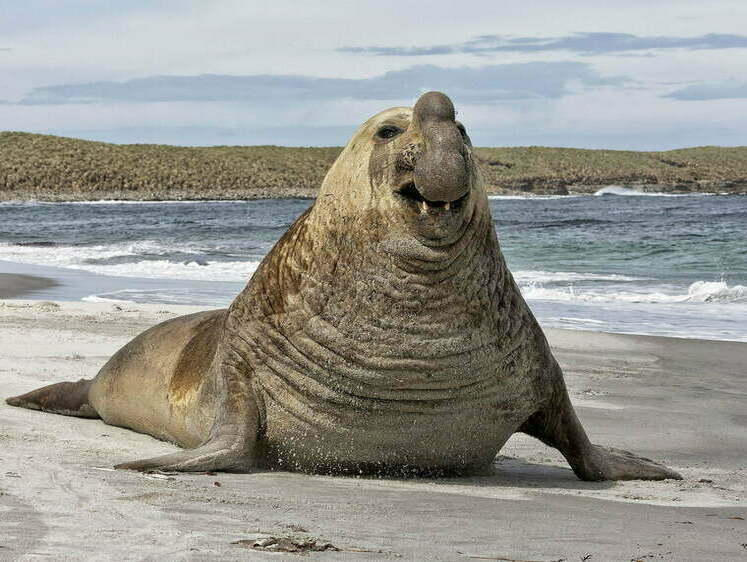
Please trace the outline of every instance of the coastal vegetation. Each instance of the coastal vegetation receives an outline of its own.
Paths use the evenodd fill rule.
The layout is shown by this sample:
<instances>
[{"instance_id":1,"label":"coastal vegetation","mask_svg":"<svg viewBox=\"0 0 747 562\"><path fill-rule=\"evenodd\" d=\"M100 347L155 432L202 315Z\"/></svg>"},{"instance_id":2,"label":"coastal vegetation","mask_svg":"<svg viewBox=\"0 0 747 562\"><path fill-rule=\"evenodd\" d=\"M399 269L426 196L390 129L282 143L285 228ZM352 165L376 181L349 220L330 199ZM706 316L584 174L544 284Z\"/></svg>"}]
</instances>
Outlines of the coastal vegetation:
<instances>
[{"instance_id":1,"label":"coastal vegetation","mask_svg":"<svg viewBox=\"0 0 747 562\"><path fill-rule=\"evenodd\" d=\"M278 197L313 197L326 172L340 151L339 147L315 148L260 146L183 147L160 145L120 145L54 136L2 131L0 135L0 199L77 200L115 199L136 200L180 199L248 199ZM475 148L489 193L547 194L592 193L602 186L612 184L631 185L645 191L747 193L747 147L718 147L710 146L658 152L647 152L535 147Z\"/></svg>"}]
</instances>

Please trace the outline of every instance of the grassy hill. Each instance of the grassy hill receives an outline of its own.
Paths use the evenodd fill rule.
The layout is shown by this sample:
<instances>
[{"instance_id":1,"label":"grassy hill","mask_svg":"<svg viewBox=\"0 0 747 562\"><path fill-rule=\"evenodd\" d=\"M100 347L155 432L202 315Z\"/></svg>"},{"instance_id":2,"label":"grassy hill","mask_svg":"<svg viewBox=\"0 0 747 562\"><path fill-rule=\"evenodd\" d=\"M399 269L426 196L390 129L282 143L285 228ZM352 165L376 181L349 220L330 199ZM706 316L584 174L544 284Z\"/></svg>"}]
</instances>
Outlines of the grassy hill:
<instances>
[{"instance_id":1,"label":"grassy hill","mask_svg":"<svg viewBox=\"0 0 747 562\"><path fill-rule=\"evenodd\" d=\"M313 197L327 170L342 149L338 148L295 148L271 146L225 147L180 147L161 145L118 145L45 135L3 131L0 135L0 199L79 200L94 199L246 199L276 197ZM640 184L643 189L658 191L710 191L747 193L747 147L702 147L660 152L644 152L531 147L511 148L477 148L476 153L490 193L558 193L593 192L602 184Z\"/></svg>"}]
</instances>

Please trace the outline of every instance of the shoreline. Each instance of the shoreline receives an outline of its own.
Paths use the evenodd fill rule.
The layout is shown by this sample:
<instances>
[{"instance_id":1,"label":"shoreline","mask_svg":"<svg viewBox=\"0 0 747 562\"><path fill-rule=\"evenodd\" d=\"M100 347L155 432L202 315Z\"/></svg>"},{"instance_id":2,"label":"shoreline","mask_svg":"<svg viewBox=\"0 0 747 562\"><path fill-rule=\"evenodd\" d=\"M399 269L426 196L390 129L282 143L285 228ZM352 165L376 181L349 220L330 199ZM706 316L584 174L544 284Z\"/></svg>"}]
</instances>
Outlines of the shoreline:
<instances>
[{"instance_id":1,"label":"shoreline","mask_svg":"<svg viewBox=\"0 0 747 562\"><path fill-rule=\"evenodd\" d=\"M31 202L56 203L155 203L252 201L289 199L315 200L317 195L317 189L281 189L271 192L263 190L248 192L233 191L221 193L210 193L207 197L196 193L182 193L169 190L163 193L122 191L109 191L61 194L53 191L33 190L19 193L0 190L0 203L27 203ZM747 195L747 185L728 191L713 185L713 190L694 190L678 189L678 186L665 186L658 184L630 184L610 183L604 184L562 186L558 188L543 190L504 189L487 191L488 197L514 197L531 198L594 196L597 191L606 187L621 187L639 192L644 196L660 195L673 196L718 196Z\"/></svg>"},{"instance_id":2,"label":"shoreline","mask_svg":"<svg viewBox=\"0 0 747 562\"><path fill-rule=\"evenodd\" d=\"M59 282L57 280L47 277L35 276L23 274L5 273L0 273L0 299L10 299L32 295L37 291L58 286Z\"/></svg>"},{"instance_id":3,"label":"shoreline","mask_svg":"<svg viewBox=\"0 0 747 562\"><path fill-rule=\"evenodd\" d=\"M738 303L706 303L699 302L663 304L629 303L609 303L603 307L607 311L600 314L595 310L578 309L585 303L565 305L560 301L527 298L529 305L543 328L552 328L620 335L669 337L687 341L699 340L719 342L747 342L747 336L743 330L735 330L740 318L747 318L747 307ZM0 260L0 270L10 278L15 276L45 279L52 284L40 286L29 293L1 298L25 298L31 300L75 303L100 301L125 306L153 305L166 307L180 305L214 308L227 307L245 286L249 278L231 281L168 278L160 276L146 277L109 275L77 268ZM710 325L713 315L730 314L735 326ZM705 325L681 325L676 322L679 317L687 319L702 313ZM641 319L640 314L658 318L659 323L655 325ZM4 286L0 275L0 289Z\"/></svg>"},{"instance_id":4,"label":"shoreline","mask_svg":"<svg viewBox=\"0 0 747 562\"><path fill-rule=\"evenodd\" d=\"M16 297L0 297L0 309L17 310L37 310L63 309L72 311L77 314L85 310L86 313L103 313L115 311L173 314L179 315L223 308L227 308L231 304L222 305L200 304L180 304L107 299L89 300L70 300L62 298L44 299L37 299L32 296L20 295ZM747 341L731 339L715 339L696 336L690 337L677 335L657 334L638 332L620 332L597 330L581 327L559 327L542 325L542 329L549 339L558 339L564 341L569 338L588 336L592 337L628 338L642 341L649 340L655 342L660 339L663 344L671 343L676 345L691 343L695 345L703 344L730 345L744 346L745 360L747 360ZM0 277L7 274L0 273ZM567 334L568 338L562 336Z\"/></svg>"},{"instance_id":5,"label":"shoreline","mask_svg":"<svg viewBox=\"0 0 747 562\"><path fill-rule=\"evenodd\" d=\"M669 465L683 474L684 481L580 482L561 456L534 439L516 433L498 455L491 473L474 477L435 479L389 479L319 476L282 472L147 475L110 469L117 462L166 453L177 448L148 436L101 422L10 407L0 400L0 463L0 518L3 552L12 559L27 556L94 556L116 558L125 535L132 557L233 559L250 553L234 542L258 537L315 536L342 549L356 550L360 560L492 558L546 560L590 558L604 560L649 558L704 559L735 559L742 555L747 515L747 467L742 454L747 448L743 365L747 344L550 329L545 332L562 369L578 415L594 442L630 450ZM206 307L14 300L0 303L0 370L4 372L3 398L46 384L92 377L110 355L134 336L156 323ZM323 557L342 561L348 553L326 552ZM74 506L75 518L59 506ZM526 541L528 528L534 540Z\"/></svg>"}]
</instances>

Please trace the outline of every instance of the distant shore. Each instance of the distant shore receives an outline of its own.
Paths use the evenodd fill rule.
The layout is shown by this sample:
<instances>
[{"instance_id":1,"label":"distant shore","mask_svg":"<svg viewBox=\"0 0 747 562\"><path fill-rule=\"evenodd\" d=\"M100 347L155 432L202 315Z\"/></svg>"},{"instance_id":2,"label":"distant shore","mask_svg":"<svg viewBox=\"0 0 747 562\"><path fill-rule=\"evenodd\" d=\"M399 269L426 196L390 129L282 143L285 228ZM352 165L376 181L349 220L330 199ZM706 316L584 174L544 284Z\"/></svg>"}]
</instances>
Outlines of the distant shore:
<instances>
[{"instance_id":1,"label":"distant shore","mask_svg":"<svg viewBox=\"0 0 747 562\"><path fill-rule=\"evenodd\" d=\"M314 198L328 169L341 151L340 147L219 146L213 147L183 147L160 145L120 145L54 136L15 132L0 132L0 200L79 201L104 200L152 201L169 200L244 200L278 198ZM538 147L474 148L474 154L482 172L487 192L494 195L568 195L593 194L604 186L621 185L645 192L747 194L747 147L716 147L710 146L658 152L646 152Z\"/></svg>"},{"instance_id":2,"label":"distant shore","mask_svg":"<svg viewBox=\"0 0 747 562\"><path fill-rule=\"evenodd\" d=\"M223 201L247 201L273 199L316 199L318 189L279 188L275 190L232 191L184 191L172 189L142 192L97 190L93 192L63 192L41 189L5 191L0 190L0 202L28 202L35 201L52 203L109 201L114 202ZM558 186L552 187L545 185L539 188L524 191L513 189L491 189L487 191L489 196L508 196L533 197L560 196L592 196L598 191L611 185L619 185L643 193L660 193L676 195L698 194L707 195L747 195L747 183L738 185L717 183L701 185L696 189L680 185L644 184L611 184Z\"/></svg>"}]
</instances>

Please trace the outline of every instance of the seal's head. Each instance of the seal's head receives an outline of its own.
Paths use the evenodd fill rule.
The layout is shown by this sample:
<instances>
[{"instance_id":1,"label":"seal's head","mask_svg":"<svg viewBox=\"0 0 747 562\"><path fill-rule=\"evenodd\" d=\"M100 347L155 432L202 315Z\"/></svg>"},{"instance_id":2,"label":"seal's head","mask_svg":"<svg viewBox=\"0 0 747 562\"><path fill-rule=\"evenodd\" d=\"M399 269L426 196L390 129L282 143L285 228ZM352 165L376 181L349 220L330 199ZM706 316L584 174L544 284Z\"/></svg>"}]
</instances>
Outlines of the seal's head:
<instances>
[{"instance_id":1,"label":"seal's head","mask_svg":"<svg viewBox=\"0 0 747 562\"><path fill-rule=\"evenodd\" d=\"M473 160L471 143L463 125L455 120L455 109L450 99L441 92L429 92L421 96L413 108L395 107L377 114L361 126L336 161L324 181L319 198L321 205L333 204L337 215L365 217L369 224L367 230L380 240L408 238L428 247L448 246L460 239L471 222L477 209L487 208L478 170Z\"/></svg>"}]
</instances>

